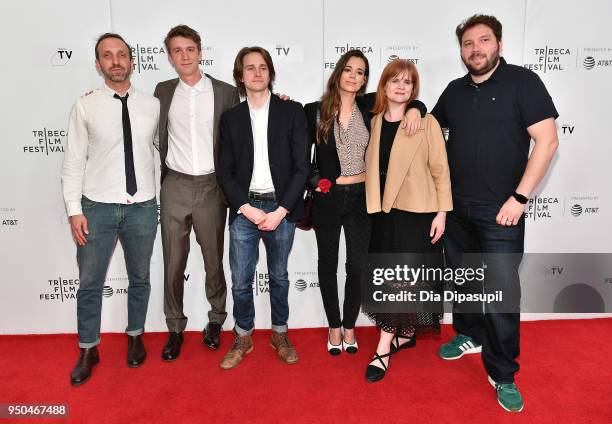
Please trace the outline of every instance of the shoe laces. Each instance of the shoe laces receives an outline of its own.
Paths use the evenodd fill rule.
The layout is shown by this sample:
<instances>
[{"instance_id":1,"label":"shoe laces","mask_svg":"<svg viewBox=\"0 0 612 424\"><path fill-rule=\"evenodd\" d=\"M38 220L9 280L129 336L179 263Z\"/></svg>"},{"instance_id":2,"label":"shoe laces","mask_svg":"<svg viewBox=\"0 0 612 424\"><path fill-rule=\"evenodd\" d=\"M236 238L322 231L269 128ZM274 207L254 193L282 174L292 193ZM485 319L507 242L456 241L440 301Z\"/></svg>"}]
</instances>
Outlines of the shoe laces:
<instances>
[{"instance_id":1,"label":"shoe laces","mask_svg":"<svg viewBox=\"0 0 612 424\"><path fill-rule=\"evenodd\" d=\"M503 391L509 394L518 394L518 389L515 383L496 383L496 389L499 393L499 391Z\"/></svg>"},{"instance_id":2,"label":"shoe laces","mask_svg":"<svg viewBox=\"0 0 612 424\"><path fill-rule=\"evenodd\" d=\"M248 336L237 336L234 341L233 345L232 350L244 350L247 348L248 344Z\"/></svg>"},{"instance_id":3,"label":"shoe laces","mask_svg":"<svg viewBox=\"0 0 612 424\"><path fill-rule=\"evenodd\" d=\"M281 348L292 348L292 346L287 333L283 332L284 333L275 333L275 336L277 340L278 347Z\"/></svg>"}]
</instances>

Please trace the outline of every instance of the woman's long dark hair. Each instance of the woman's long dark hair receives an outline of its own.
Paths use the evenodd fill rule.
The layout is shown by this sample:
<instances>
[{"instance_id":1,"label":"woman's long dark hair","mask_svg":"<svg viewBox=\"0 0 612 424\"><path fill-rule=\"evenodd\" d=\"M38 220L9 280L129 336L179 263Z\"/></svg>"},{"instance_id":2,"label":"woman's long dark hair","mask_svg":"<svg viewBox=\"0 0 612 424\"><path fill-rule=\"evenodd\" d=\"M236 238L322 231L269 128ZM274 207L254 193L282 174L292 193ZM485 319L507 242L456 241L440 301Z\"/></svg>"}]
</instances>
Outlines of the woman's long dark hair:
<instances>
[{"instance_id":1,"label":"woman's long dark hair","mask_svg":"<svg viewBox=\"0 0 612 424\"><path fill-rule=\"evenodd\" d=\"M341 56L328 80L326 90L321 98L320 119L317 128L317 144L322 141L327 142L327 137L330 129L332 128L334 120L339 113L341 100L339 89L339 83L342 73L348 62L353 56L362 59L365 64L365 70L364 74L366 79L364 83L357 93L357 96L363 95L366 89L367 81L369 74L369 63L367 57L359 50L350 50Z\"/></svg>"}]
</instances>

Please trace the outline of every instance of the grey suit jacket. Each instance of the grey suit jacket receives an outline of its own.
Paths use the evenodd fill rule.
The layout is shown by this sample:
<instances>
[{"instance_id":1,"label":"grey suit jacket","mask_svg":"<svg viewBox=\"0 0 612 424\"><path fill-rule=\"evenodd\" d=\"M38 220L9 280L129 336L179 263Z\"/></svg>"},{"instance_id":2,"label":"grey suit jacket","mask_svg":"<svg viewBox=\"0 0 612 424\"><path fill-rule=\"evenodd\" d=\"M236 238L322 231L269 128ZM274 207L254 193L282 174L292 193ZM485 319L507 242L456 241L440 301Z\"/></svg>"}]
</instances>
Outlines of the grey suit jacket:
<instances>
[{"instance_id":1,"label":"grey suit jacket","mask_svg":"<svg viewBox=\"0 0 612 424\"><path fill-rule=\"evenodd\" d=\"M168 151L168 116L173 96L179 81L178 77L170 80L158 83L154 92L154 96L160 100L159 133L159 148L161 167L161 181L163 182L168 169L166 165L166 159ZM236 88L224 82L214 79L210 75L204 74L212 81L214 101L213 132L213 146L215 169L217 165L219 131L218 131L219 121L222 113L240 102L240 99Z\"/></svg>"}]
</instances>

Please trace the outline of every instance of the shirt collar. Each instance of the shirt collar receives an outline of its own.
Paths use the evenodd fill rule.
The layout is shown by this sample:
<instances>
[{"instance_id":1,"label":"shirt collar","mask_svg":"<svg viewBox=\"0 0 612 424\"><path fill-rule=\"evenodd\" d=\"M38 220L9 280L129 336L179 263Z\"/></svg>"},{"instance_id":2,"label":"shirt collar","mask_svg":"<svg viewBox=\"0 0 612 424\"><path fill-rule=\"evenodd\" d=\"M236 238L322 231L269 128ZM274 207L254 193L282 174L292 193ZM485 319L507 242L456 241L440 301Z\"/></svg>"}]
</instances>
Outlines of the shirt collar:
<instances>
[{"instance_id":1,"label":"shirt collar","mask_svg":"<svg viewBox=\"0 0 612 424\"><path fill-rule=\"evenodd\" d=\"M111 97L114 97L115 94L120 95L120 93L118 93L110 87L105 83L104 83L102 87L102 91ZM131 97L134 93L135 88L134 90L133 84L130 84L130 87L127 92Z\"/></svg>"},{"instance_id":2,"label":"shirt collar","mask_svg":"<svg viewBox=\"0 0 612 424\"><path fill-rule=\"evenodd\" d=\"M250 110L254 112L259 112L264 110L268 110L269 108L270 101L271 97L271 93L268 89L268 95L267 99L265 103L262 107L258 108L256 108L252 105L247 96L247 102Z\"/></svg>"},{"instance_id":3,"label":"shirt collar","mask_svg":"<svg viewBox=\"0 0 612 424\"><path fill-rule=\"evenodd\" d=\"M506 74L507 63L503 57L499 57L499 64L495 70L488 79L478 84L474 83L469 72L464 76L464 80L467 85L480 85L485 83L490 80L502 82L505 78Z\"/></svg>"},{"instance_id":4,"label":"shirt collar","mask_svg":"<svg viewBox=\"0 0 612 424\"><path fill-rule=\"evenodd\" d=\"M200 93L207 89L212 88L212 83L210 79L206 75L201 73L201 78L193 87L189 85L179 78L179 87L186 92L190 92L193 88L196 92Z\"/></svg>"}]
</instances>

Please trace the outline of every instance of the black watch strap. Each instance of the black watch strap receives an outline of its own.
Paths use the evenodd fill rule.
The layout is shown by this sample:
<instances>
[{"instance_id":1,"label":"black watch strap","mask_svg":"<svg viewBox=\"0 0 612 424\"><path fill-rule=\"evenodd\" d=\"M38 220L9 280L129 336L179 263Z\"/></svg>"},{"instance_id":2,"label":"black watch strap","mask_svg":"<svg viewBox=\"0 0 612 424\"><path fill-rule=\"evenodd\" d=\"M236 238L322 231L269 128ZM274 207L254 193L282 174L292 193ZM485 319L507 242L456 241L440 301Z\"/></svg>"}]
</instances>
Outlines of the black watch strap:
<instances>
[{"instance_id":1,"label":"black watch strap","mask_svg":"<svg viewBox=\"0 0 612 424\"><path fill-rule=\"evenodd\" d=\"M512 195L518 202L522 204L526 204L528 202L528 198L525 196L516 192L515 191Z\"/></svg>"}]
</instances>

